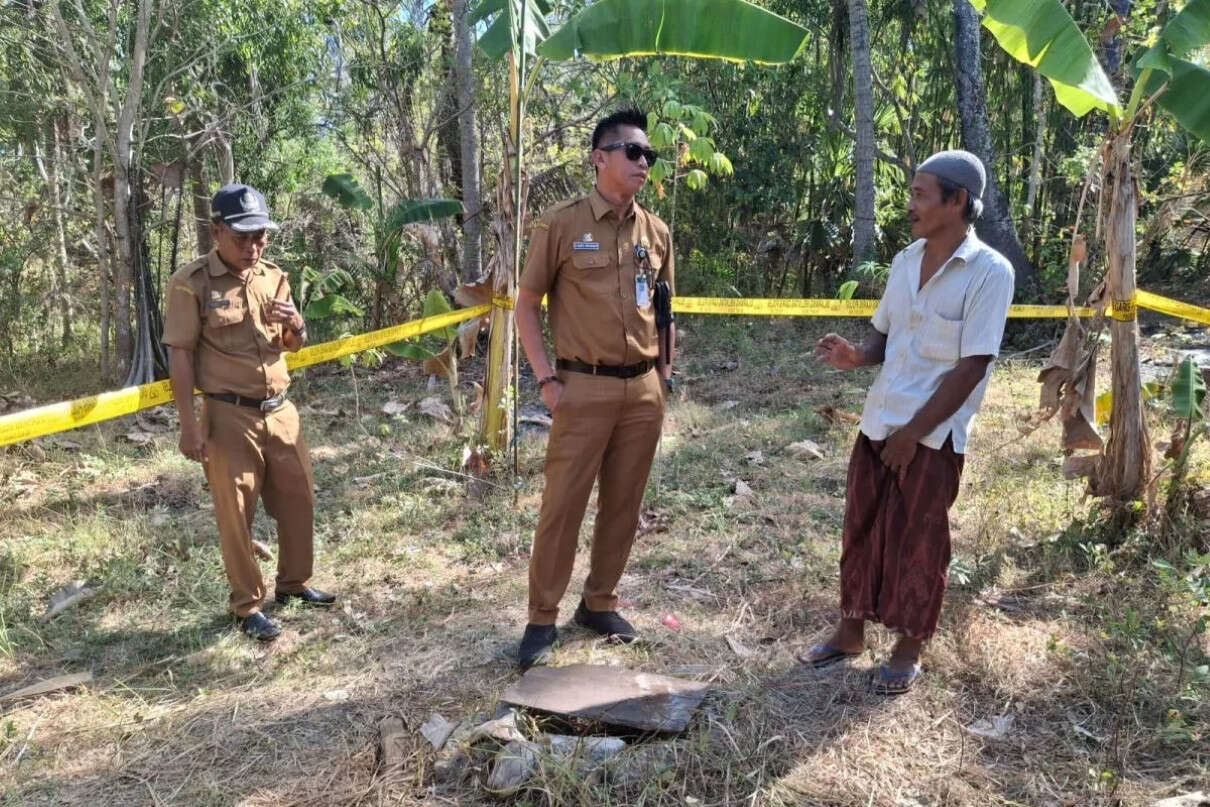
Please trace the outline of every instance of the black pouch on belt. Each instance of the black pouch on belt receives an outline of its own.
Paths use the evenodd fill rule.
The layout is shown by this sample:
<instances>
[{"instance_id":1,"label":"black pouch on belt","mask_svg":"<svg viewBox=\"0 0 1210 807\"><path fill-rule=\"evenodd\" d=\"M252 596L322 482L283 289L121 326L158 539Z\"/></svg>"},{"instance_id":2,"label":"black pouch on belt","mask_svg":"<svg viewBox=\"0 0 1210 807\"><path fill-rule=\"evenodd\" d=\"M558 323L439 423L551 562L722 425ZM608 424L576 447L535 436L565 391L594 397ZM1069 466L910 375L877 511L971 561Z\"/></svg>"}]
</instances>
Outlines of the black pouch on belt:
<instances>
[{"instance_id":1,"label":"black pouch on belt","mask_svg":"<svg viewBox=\"0 0 1210 807\"><path fill-rule=\"evenodd\" d=\"M660 281L655 284L653 295L653 302L657 331L659 336L661 356L667 362L670 352L670 327L675 320L672 308L672 293L668 281Z\"/></svg>"}]
</instances>

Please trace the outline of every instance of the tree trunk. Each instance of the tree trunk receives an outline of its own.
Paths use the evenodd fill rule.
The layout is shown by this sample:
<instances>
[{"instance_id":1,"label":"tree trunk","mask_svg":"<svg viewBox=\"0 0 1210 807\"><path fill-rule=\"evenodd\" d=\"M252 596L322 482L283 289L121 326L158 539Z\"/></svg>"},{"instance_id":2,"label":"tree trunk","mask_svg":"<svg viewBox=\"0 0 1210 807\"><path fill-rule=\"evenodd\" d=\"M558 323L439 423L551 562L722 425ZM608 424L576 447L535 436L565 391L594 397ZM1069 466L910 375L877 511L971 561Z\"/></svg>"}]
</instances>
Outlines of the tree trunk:
<instances>
[{"instance_id":1,"label":"tree trunk","mask_svg":"<svg viewBox=\"0 0 1210 807\"><path fill-rule=\"evenodd\" d=\"M214 140L217 146L221 182L224 186L235 182L235 173L233 152L229 141L224 134L216 129L214 133Z\"/></svg>"},{"instance_id":2,"label":"tree trunk","mask_svg":"<svg viewBox=\"0 0 1210 807\"><path fill-rule=\"evenodd\" d=\"M1108 194L1108 217L1105 222L1107 266L1106 282L1111 308L1110 332L1112 339L1112 410L1109 435L1093 487L1094 494L1110 497L1128 513L1128 504L1144 498L1151 467L1151 452L1142 402L1135 297L1137 191L1131 167L1131 134L1128 130L1113 137L1106 146L1104 157L1105 174L1102 183L1103 193Z\"/></svg>"},{"instance_id":3,"label":"tree trunk","mask_svg":"<svg viewBox=\"0 0 1210 807\"><path fill-rule=\"evenodd\" d=\"M130 369L134 356L131 301L135 273L134 269L135 253L130 225L131 209L131 196L129 174L129 163L115 165L114 176L114 194L112 209L115 226L118 254L114 272L116 369L119 376L125 375ZM118 160L130 160L129 141L123 144L120 134Z\"/></svg>"},{"instance_id":4,"label":"tree trunk","mask_svg":"<svg viewBox=\"0 0 1210 807\"><path fill-rule=\"evenodd\" d=\"M454 10L454 26L456 42L455 76L457 85L458 121L460 134L461 174L461 196L464 208L464 217L462 223L464 242L462 276L463 282L474 283L480 281L482 274L482 247L480 162L474 94L475 87L472 58L474 43L468 19L470 8L469 0L456 0Z\"/></svg>"},{"instance_id":5,"label":"tree trunk","mask_svg":"<svg viewBox=\"0 0 1210 807\"><path fill-rule=\"evenodd\" d=\"M1036 297L1039 291L1037 270L1029 261L1019 240L1009 207L996 178L996 163L988 119L980 53L980 27L978 14L968 0L954 0L956 87L963 146L982 160L987 171L987 184L983 198L985 212L975 226L979 237L1006 257L1013 266L1018 297L1024 299Z\"/></svg>"},{"instance_id":6,"label":"tree trunk","mask_svg":"<svg viewBox=\"0 0 1210 807\"><path fill-rule=\"evenodd\" d=\"M848 8L853 68L856 142L855 150L856 188L853 240L853 254L854 268L874 258L875 248L875 208L874 163L875 149L873 115L874 111L868 13L865 0L848 0Z\"/></svg>"},{"instance_id":7,"label":"tree trunk","mask_svg":"<svg viewBox=\"0 0 1210 807\"><path fill-rule=\"evenodd\" d=\"M48 122L46 134L45 159L42 155L42 150L36 143L34 150L35 161L40 175L47 188L55 232L55 259L53 267L53 300L57 306L62 323L62 347L67 348L72 342L72 311L67 279L68 264L65 207L66 197L61 186L60 162L63 158L58 120L57 115Z\"/></svg>"},{"instance_id":8,"label":"tree trunk","mask_svg":"<svg viewBox=\"0 0 1210 807\"><path fill-rule=\"evenodd\" d=\"M484 396L478 442L497 455L508 445L510 434L510 418L505 406L509 396L505 394L510 384L513 369L514 315L511 309L494 305L490 316L489 339ZM497 191L496 208L493 212L492 228L497 250L489 264L494 297L514 299L513 266L516 240L513 228L514 204L513 149L508 147ZM527 189L523 184L521 196L524 205Z\"/></svg>"},{"instance_id":9,"label":"tree trunk","mask_svg":"<svg viewBox=\"0 0 1210 807\"><path fill-rule=\"evenodd\" d=\"M1033 71L1033 111L1035 126L1033 150L1026 202L1026 240L1036 229L1040 220L1036 210L1041 182L1042 163L1045 155L1044 144L1046 133L1046 109L1045 84L1040 73Z\"/></svg>"},{"instance_id":10,"label":"tree trunk","mask_svg":"<svg viewBox=\"0 0 1210 807\"><path fill-rule=\"evenodd\" d=\"M99 133L95 139L93 159L94 220L98 276L100 296L100 346L102 379L107 382L112 380L116 375L111 349L110 338L112 325L111 256L109 248L109 237L106 225L106 202L104 190L103 161L103 143Z\"/></svg>"},{"instance_id":11,"label":"tree trunk","mask_svg":"<svg viewBox=\"0 0 1210 807\"><path fill-rule=\"evenodd\" d=\"M204 255L209 253L213 247L210 229L210 195L204 173L203 156L196 153L190 161L191 189L193 214L195 227L198 255Z\"/></svg>"},{"instance_id":12,"label":"tree trunk","mask_svg":"<svg viewBox=\"0 0 1210 807\"><path fill-rule=\"evenodd\" d=\"M151 9L151 0L139 0L132 52L130 56L130 72L125 95L118 116L115 135L113 211L119 256L115 279L116 305L115 309L117 353L119 376L129 370L134 357L131 304L138 259L131 223L132 216L139 214L132 207L130 179L134 163L133 128L141 102L144 66L146 59Z\"/></svg>"}]
</instances>

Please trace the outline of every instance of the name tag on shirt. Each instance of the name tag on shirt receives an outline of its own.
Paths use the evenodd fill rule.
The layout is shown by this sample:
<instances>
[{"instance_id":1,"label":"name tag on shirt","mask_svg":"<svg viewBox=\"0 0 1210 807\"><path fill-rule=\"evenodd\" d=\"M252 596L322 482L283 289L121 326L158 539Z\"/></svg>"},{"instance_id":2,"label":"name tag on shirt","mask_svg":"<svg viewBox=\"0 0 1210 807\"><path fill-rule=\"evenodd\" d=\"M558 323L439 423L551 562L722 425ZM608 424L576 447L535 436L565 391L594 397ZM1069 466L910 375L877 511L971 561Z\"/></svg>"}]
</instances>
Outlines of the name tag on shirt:
<instances>
[{"instance_id":1,"label":"name tag on shirt","mask_svg":"<svg viewBox=\"0 0 1210 807\"><path fill-rule=\"evenodd\" d=\"M225 299L214 299L207 301L207 309L213 309L226 308L230 306L231 300L223 298Z\"/></svg>"},{"instance_id":2,"label":"name tag on shirt","mask_svg":"<svg viewBox=\"0 0 1210 807\"><path fill-rule=\"evenodd\" d=\"M640 274L635 277L635 293L636 305L641 308L647 307L650 303L649 287L646 275Z\"/></svg>"},{"instance_id":3,"label":"name tag on shirt","mask_svg":"<svg viewBox=\"0 0 1210 807\"><path fill-rule=\"evenodd\" d=\"M581 241L575 241L573 244L573 251L598 251L600 247L599 242Z\"/></svg>"}]
</instances>

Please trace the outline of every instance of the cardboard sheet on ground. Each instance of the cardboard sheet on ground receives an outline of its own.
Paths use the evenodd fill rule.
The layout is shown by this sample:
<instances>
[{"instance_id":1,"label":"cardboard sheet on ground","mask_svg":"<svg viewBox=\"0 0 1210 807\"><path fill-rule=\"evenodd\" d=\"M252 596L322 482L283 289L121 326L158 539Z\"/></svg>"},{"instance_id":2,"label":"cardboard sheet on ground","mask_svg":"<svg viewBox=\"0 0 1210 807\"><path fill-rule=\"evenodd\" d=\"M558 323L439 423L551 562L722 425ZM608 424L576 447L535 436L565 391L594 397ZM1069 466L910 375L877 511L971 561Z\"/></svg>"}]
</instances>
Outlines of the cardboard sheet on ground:
<instances>
[{"instance_id":1,"label":"cardboard sheet on ground","mask_svg":"<svg viewBox=\"0 0 1210 807\"><path fill-rule=\"evenodd\" d=\"M681 732L687 727L693 712L700 704L709 689L709 684L666 676L595 665L577 664L563 667L533 667L503 694L502 700L507 703L565 716L598 719L610 724L658 732Z\"/></svg>"}]
</instances>

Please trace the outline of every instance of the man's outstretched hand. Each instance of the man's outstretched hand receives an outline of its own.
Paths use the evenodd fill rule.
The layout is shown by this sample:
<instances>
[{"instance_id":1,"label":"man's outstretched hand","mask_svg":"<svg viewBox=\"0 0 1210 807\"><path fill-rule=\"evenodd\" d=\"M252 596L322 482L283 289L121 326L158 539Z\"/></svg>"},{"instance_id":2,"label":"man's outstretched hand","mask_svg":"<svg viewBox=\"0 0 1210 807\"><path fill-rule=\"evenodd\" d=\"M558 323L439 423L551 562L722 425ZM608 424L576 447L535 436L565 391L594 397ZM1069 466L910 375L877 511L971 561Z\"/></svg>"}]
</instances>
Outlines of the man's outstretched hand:
<instances>
[{"instance_id":1,"label":"man's outstretched hand","mask_svg":"<svg viewBox=\"0 0 1210 807\"><path fill-rule=\"evenodd\" d=\"M840 370L851 370L861 366L863 357L861 351L845 338L835 333L828 333L815 344L815 354L816 358Z\"/></svg>"}]
</instances>

